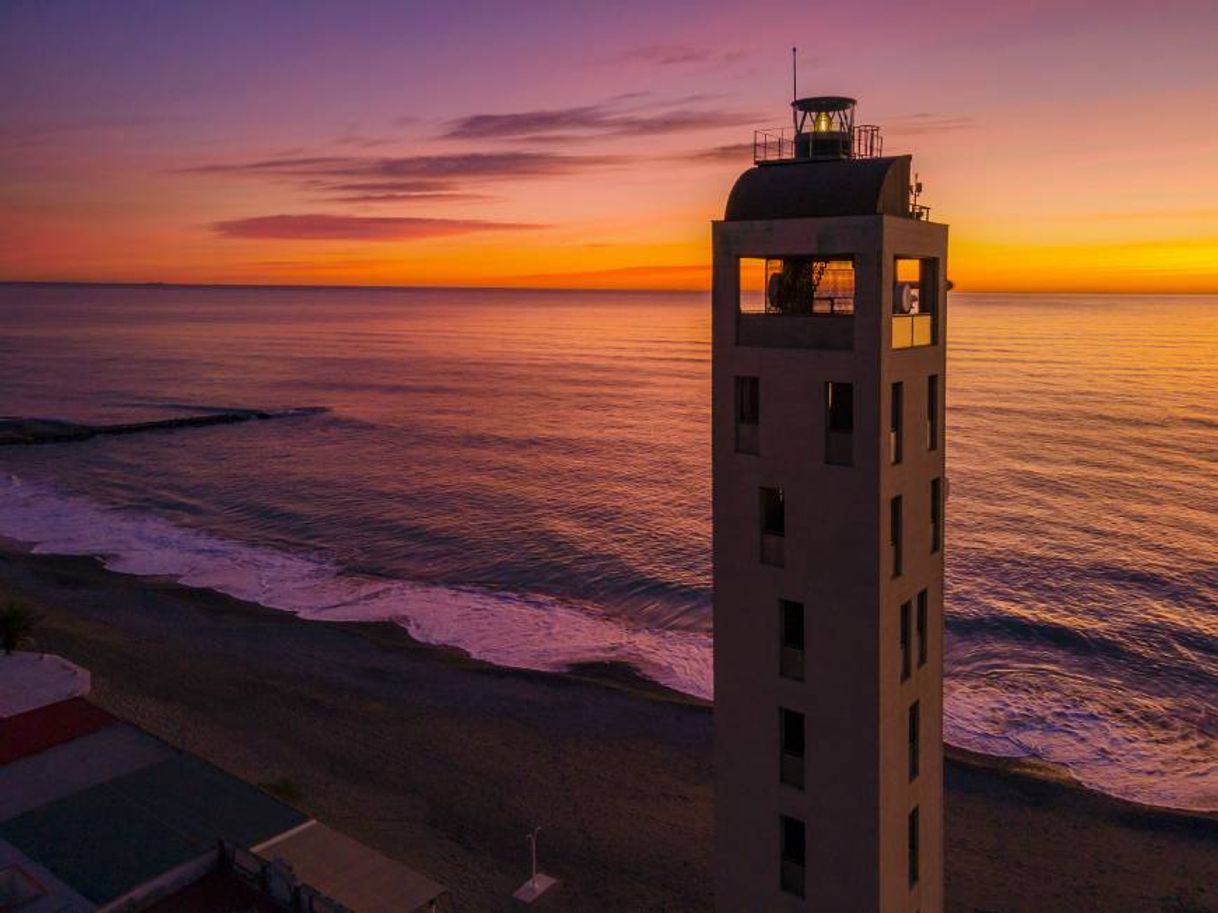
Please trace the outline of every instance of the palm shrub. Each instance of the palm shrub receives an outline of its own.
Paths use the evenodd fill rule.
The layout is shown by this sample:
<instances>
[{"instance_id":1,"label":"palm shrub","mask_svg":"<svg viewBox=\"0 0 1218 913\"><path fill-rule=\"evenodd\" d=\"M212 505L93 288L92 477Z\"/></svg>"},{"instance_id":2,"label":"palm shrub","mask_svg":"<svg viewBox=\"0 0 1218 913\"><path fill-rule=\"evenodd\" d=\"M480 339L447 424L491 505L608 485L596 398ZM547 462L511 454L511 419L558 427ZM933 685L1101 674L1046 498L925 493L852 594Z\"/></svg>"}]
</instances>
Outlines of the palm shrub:
<instances>
[{"instance_id":1,"label":"palm shrub","mask_svg":"<svg viewBox=\"0 0 1218 913\"><path fill-rule=\"evenodd\" d=\"M32 633L36 623L36 618L24 605L14 602L9 602L0 612L0 645L6 655L10 655L16 650L32 641Z\"/></svg>"}]
</instances>

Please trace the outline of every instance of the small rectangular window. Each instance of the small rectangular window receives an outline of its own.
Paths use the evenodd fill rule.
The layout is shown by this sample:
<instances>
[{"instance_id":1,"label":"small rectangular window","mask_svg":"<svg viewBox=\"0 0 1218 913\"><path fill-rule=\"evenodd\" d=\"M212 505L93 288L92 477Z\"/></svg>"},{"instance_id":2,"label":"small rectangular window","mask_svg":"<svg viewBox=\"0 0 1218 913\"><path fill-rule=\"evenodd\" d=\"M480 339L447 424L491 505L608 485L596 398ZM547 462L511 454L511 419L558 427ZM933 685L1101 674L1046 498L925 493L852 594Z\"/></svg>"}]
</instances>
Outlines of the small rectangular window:
<instances>
[{"instance_id":1,"label":"small rectangular window","mask_svg":"<svg viewBox=\"0 0 1218 913\"><path fill-rule=\"evenodd\" d=\"M928 650L928 632L927 623L928 601L927 589L918 593L917 598L916 621L918 645L918 668L926 665Z\"/></svg>"},{"instance_id":2,"label":"small rectangular window","mask_svg":"<svg viewBox=\"0 0 1218 913\"><path fill-rule=\"evenodd\" d=\"M804 714L784 708L780 708L779 718L781 751L780 756L780 781L784 784L800 789L804 789L805 721Z\"/></svg>"},{"instance_id":3,"label":"small rectangular window","mask_svg":"<svg viewBox=\"0 0 1218 913\"><path fill-rule=\"evenodd\" d=\"M743 424L759 424L759 378L754 376L737 376L736 381L736 411L737 421Z\"/></svg>"},{"instance_id":4,"label":"small rectangular window","mask_svg":"<svg viewBox=\"0 0 1218 913\"><path fill-rule=\"evenodd\" d=\"M802 682L804 676L805 628L804 607L802 603L785 600L779 600L781 637L780 652L780 676Z\"/></svg>"},{"instance_id":5,"label":"small rectangular window","mask_svg":"<svg viewBox=\"0 0 1218 913\"><path fill-rule=\"evenodd\" d=\"M806 847L806 835L804 822L787 816L780 816L780 857L781 863L780 886L783 891L799 897L805 897Z\"/></svg>"},{"instance_id":6,"label":"small rectangular window","mask_svg":"<svg viewBox=\"0 0 1218 913\"><path fill-rule=\"evenodd\" d=\"M785 507L782 489L762 487L760 491L760 515L761 561L766 564L781 566L785 563L784 551L785 523Z\"/></svg>"},{"instance_id":7,"label":"small rectangular window","mask_svg":"<svg viewBox=\"0 0 1218 913\"><path fill-rule=\"evenodd\" d=\"M927 391L927 449L932 451L938 449L939 433L939 375L928 376Z\"/></svg>"},{"instance_id":8,"label":"small rectangular window","mask_svg":"<svg viewBox=\"0 0 1218 913\"><path fill-rule=\"evenodd\" d=\"M934 553L939 551L942 545L942 480L936 477L930 484L930 551Z\"/></svg>"},{"instance_id":9,"label":"small rectangular window","mask_svg":"<svg viewBox=\"0 0 1218 913\"><path fill-rule=\"evenodd\" d=\"M908 835L907 839L908 845L907 855L908 859L908 881L911 888L917 884L919 879L919 811L916 806L909 814L908 823Z\"/></svg>"},{"instance_id":10,"label":"small rectangular window","mask_svg":"<svg viewBox=\"0 0 1218 913\"><path fill-rule=\"evenodd\" d=\"M908 760L909 780L912 781L917 778L919 771L920 739L920 710L919 703L915 701L910 707L908 713Z\"/></svg>"},{"instance_id":11,"label":"small rectangular window","mask_svg":"<svg viewBox=\"0 0 1218 913\"><path fill-rule=\"evenodd\" d=\"M759 450L759 378L754 376L736 376L735 381L735 389L736 451L742 453L757 454Z\"/></svg>"},{"instance_id":12,"label":"small rectangular window","mask_svg":"<svg viewBox=\"0 0 1218 913\"><path fill-rule=\"evenodd\" d=\"M762 487L761 492L762 516L762 532L770 535L781 536L785 535L785 509L783 489L775 487Z\"/></svg>"},{"instance_id":13,"label":"small rectangular window","mask_svg":"<svg viewBox=\"0 0 1218 913\"><path fill-rule=\"evenodd\" d=\"M896 496L890 500L890 542L892 577L899 577L902 572L902 496Z\"/></svg>"},{"instance_id":14,"label":"small rectangular window","mask_svg":"<svg viewBox=\"0 0 1218 913\"><path fill-rule=\"evenodd\" d=\"M832 465L853 465L853 435L854 421L853 398L853 383L829 382L825 386L825 426L826 430L825 451L825 463Z\"/></svg>"},{"instance_id":15,"label":"small rectangular window","mask_svg":"<svg viewBox=\"0 0 1218 913\"><path fill-rule=\"evenodd\" d=\"M890 463L895 464L902 463L903 451L903 435L902 431L903 417L903 382L892 383L890 410L890 432L889 436L890 454Z\"/></svg>"},{"instance_id":16,"label":"small rectangular window","mask_svg":"<svg viewBox=\"0 0 1218 913\"><path fill-rule=\"evenodd\" d=\"M900 606L900 657L901 681L906 681L910 677L911 664L910 649L911 603L907 601Z\"/></svg>"}]
</instances>

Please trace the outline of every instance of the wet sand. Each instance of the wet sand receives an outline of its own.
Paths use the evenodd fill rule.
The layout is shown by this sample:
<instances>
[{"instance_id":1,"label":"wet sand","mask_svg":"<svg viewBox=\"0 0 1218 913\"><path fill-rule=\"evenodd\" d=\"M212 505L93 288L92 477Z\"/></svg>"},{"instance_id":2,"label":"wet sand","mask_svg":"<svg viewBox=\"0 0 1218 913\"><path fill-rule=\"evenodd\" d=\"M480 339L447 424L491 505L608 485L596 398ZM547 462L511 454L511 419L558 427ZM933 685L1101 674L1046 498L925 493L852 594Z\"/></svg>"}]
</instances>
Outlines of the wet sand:
<instances>
[{"instance_id":1,"label":"wet sand","mask_svg":"<svg viewBox=\"0 0 1218 913\"><path fill-rule=\"evenodd\" d=\"M550 911L710 911L713 721L707 704L664 690L612 665L590 665L565 675L504 670L469 659L457 651L419 644L394 625L312 622L174 582L109 573L94 559L27 555L15 542L0 546L0 600L21 599L42 616L36 648L62 654L92 669L97 704L256 783L278 782L301 808L451 887L460 911L512 910L511 893L527 875L526 831L539 824L542 869L562 878L561 889L538 908ZM954 913L1125 911L1153 913L1218 913L1218 818L1151 809L1089 792L1048 770L953 752L947 771L948 909Z\"/></svg>"}]
</instances>

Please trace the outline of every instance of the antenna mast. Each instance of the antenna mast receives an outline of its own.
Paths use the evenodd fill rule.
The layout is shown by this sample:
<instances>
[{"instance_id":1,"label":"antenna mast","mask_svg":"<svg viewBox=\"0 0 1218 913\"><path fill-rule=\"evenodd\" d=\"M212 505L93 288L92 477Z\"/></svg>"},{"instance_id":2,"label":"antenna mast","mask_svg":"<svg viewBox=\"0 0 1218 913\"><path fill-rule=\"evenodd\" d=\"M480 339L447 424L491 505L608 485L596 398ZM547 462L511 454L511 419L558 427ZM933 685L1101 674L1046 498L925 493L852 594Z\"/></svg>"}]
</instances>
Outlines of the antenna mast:
<instances>
[{"instance_id":1,"label":"antenna mast","mask_svg":"<svg viewBox=\"0 0 1218 913\"><path fill-rule=\"evenodd\" d=\"M797 74L797 47L792 46L792 104L798 99ZM792 108L793 126L798 130L798 115L794 107Z\"/></svg>"}]
</instances>

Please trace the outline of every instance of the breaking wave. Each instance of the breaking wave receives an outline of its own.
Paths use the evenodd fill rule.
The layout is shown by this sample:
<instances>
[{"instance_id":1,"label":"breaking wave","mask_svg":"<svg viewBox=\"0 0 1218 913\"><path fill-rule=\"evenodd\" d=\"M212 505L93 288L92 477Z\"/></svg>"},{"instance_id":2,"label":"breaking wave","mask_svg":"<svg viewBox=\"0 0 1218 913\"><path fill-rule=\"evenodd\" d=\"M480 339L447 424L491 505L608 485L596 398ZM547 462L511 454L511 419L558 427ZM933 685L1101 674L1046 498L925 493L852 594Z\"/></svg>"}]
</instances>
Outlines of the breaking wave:
<instances>
[{"instance_id":1,"label":"breaking wave","mask_svg":"<svg viewBox=\"0 0 1218 913\"><path fill-rule=\"evenodd\" d=\"M187 586L208 589L306 618L327 621L381 621L399 624L421 642L456 647L483 661L514 668L560 672L582 663L621 662L662 685L703 699L711 697L712 651L709 633L637 629L618 619L604 616L594 609L547 596L428 584L350 574L324 555L298 555L241 543L175 525L157 516L104 506L11 476L0 480L0 535L32 545L35 553L99 557L108 569L129 575L170 577Z\"/></svg>"}]
</instances>

